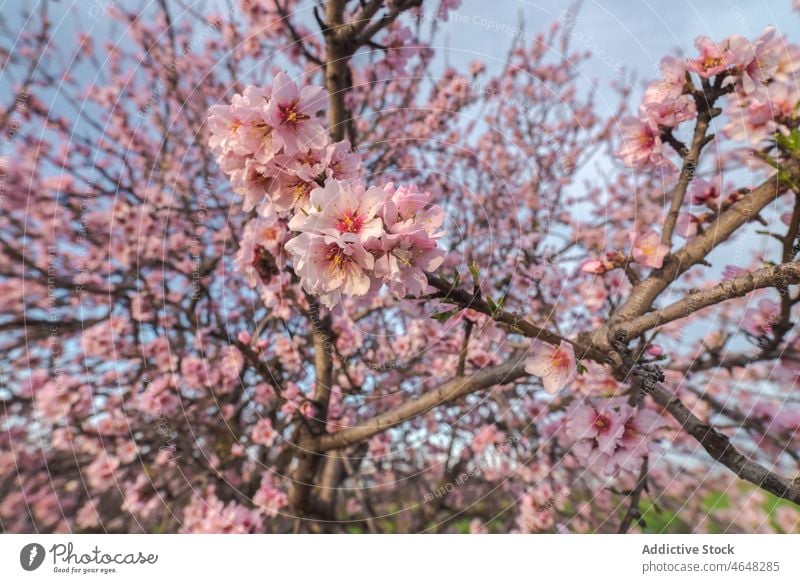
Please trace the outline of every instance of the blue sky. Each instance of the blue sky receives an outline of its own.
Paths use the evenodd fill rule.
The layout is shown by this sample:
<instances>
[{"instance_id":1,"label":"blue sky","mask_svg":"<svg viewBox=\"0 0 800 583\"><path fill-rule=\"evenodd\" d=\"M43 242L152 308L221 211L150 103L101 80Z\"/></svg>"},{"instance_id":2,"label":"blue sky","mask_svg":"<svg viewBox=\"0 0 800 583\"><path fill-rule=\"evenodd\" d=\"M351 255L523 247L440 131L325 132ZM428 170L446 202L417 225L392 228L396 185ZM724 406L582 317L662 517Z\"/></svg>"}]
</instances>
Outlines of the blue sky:
<instances>
[{"instance_id":1,"label":"blue sky","mask_svg":"<svg viewBox=\"0 0 800 583\"><path fill-rule=\"evenodd\" d=\"M525 32L532 35L547 28L553 20L573 18L573 47L589 50L596 56L582 68L587 80L598 79L601 87L617 77L622 68L634 72L640 81L656 77L655 67L662 56L675 51L692 52L695 37L702 34L719 39L735 33L747 37L756 37L767 25L776 25L778 29L790 35L800 29L800 16L791 9L791 0L710 0L706 1L656 0L584 0L576 11L576 3L559 0L540 0L536 2L525 0L465 0L451 21L443 26L440 40L447 48L451 62L468 61L481 56L490 64L492 60L503 61L510 41L523 18Z\"/></svg>"},{"instance_id":2,"label":"blue sky","mask_svg":"<svg viewBox=\"0 0 800 583\"><path fill-rule=\"evenodd\" d=\"M465 0L448 23L440 23L439 43L442 48L447 47L446 58L454 64L482 57L489 64L503 61L510 42L522 19L525 32L532 35L547 28L552 21L575 15L573 33L574 46L592 51L596 56L586 68L587 79L612 80L622 67L636 72L639 79L652 78L655 65L664 54L677 50L691 51L694 38L701 33L717 39L735 33L750 37L756 36L768 25L773 24L787 34L799 29L800 16L791 9L791 0L636 0L585 0L578 2L559 0L494 0ZM109 19L104 17L103 6L113 4L115 0L68 0L50 4L53 35L60 52L65 53L73 48L78 31L89 31L100 37L118 38L118 30L109 35ZM0 0L0 11L12 26L31 27L32 22L25 23L18 17L21 9L36 10L36 3L17 0ZM185 0L199 12L225 12L226 0ZM180 19L184 2L169 0L175 21ZM120 4L129 10L154 5L152 0ZM307 0L299 5L305 14L317 0ZM427 0L432 10L438 3Z\"/></svg>"}]
</instances>

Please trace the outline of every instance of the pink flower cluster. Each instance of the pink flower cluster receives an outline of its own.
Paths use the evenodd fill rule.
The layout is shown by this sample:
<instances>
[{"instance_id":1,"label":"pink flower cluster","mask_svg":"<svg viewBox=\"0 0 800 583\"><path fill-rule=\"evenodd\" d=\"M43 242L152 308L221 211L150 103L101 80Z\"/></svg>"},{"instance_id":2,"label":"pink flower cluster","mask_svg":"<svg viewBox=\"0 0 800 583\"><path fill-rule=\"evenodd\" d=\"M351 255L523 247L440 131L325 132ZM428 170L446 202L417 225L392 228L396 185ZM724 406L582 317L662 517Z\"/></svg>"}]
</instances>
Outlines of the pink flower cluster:
<instances>
[{"instance_id":1,"label":"pink flower cluster","mask_svg":"<svg viewBox=\"0 0 800 583\"><path fill-rule=\"evenodd\" d=\"M773 27L768 27L754 42L737 35L732 35L718 44L704 36L696 38L697 57L685 60L667 56L660 63L661 79L652 82L646 89L640 107L639 115L626 118L621 121L622 146L618 151L619 156L627 166L636 169L671 165L663 150L662 132L676 127L683 122L695 118L697 111L693 93L695 86L690 77L692 72L704 80L719 76L722 89L732 86L734 97L731 101L730 122L726 129L729 136L747 137L751 141L759 141L772 135L782 114L790 115L800 96L795 82L795 74L800 66L800 47L786 44Z\"/></svg>"},{"instance_id":2,"label":"pink flower cluster","mask_svg":"<svg viewBox=\"0 0 800 583\"><path fill-rule=\"evenodd\" d=\"M263 215L304 209L308 204L310 191L327 178L350 180L357 178L360 167L360 156L350 151L350 144L345 141L332 144L318 115L327 101L327 92L321 87L308 86L301 89L284 73L279 73L275 78L271 94L267 89L249 86L240 94L234 95L230 104L213 106L209 111L208 126L211 133L209 144L222 169L230 178L235 191L244 199L243 207L246 212L263 204Z\"/></svg>"},{"instance_id":3,"label":"pink flower cluster","mask_svg":"<svg viewBox=\"0 0 800 583\"><path fill-rule=\"evenodd\" d=\"M239 533L237 534L263 532L263 509L251 509L234 501L226 503L218 498L212 487L207 487L202 497L198 491L184 510L181 531L187 533L216 533L220 534Z\"/></svg>"},{"instance_id":4,"label":"pink flower cluster","mask_svg":"<svg viewBox=\"0 0 800 583\"><path fill-rule=\"evenodd\" d=\"M321 87L299 88L283 73L277 74L272 92L249 86L228 105L212 107L208 120L211 135L209 143L224 172L228 174L236 192L244 198L244 211L257 208L260 217L247 226L237 262L251 285L267 279L276 265L264 256L277 256L285 248L304 289L331 309L345 296L360 297L377 291L384 283L396 297L419 296L427 289L426 271L433 271L443 263L444 253L437 245L445 215L441 208L431 206L429 192L420 192L415 186L395 188L391 183L381 187L366 187L360 179L360 157L351 151L347 140L332 144L318 116L325 103L326 93Z\"/></svg>"},{"instance_id":5,"label":"pink flower cluster","mask_svg":"<svg viewBox=\"0 0 800 583\"><path fill-rule=\"evenodd\" d=\"M417 191L416 187L394 189L390 183L384 189L328 180L323 187L312 190L309 210L304 214L298 214L289 222L289 228L301 234L286 244L286 249L293 257L294 265L306 291L319 296L324 305L331 307L339 302L342 295L365 296L385 282L398 298L407 295L420 296L428 285L425 272L437 269L444 260L444 252L436 246L444 216L439 207L427 208L430 194Z\"/></svg>"},{"instance_id":6,"label":"pink flower cluster","mask_svg":"<svg viewBox=\"0 0 800 583\"><path fill-rule=\"evenodd\" d=\"M581 464L610 476L615 475L621 470L638 471L644 455L650 451L650 436L656 430L666 425L663 418L653 411L641 408L635 409L619 399L599 400L586 399L574 404L567 413L566 434L573 442L571 451Z\"/></svg>"},{"instance_id":7,"label":"pink flower cluster","mask_svg":"<svg viewBox=\"0 0 800 583\"><path fill-rule=\"evenodd\" d=\"M682 122L693 118L697 111L692 97L685 92L687 65L681 60L671 57L665 57L661 62L660 67L662 78L651 83L645 92L638 116L628 116L620 121L623 142L618 154L626 165L632 168L643 168L670 164L662 152L661 128L676 128Z\"/></svg>"}]
</instances>

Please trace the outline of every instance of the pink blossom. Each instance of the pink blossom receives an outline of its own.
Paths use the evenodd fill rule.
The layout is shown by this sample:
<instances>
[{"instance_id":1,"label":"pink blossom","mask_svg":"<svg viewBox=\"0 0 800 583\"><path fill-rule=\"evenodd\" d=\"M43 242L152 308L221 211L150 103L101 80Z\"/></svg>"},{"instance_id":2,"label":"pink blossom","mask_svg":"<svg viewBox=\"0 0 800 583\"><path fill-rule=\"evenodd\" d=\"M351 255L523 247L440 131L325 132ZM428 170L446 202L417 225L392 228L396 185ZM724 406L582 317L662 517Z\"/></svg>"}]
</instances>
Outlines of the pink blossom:
<instances>
[{"instance_id":1,"label":"pink blossom","mask_svg":"<svg viewBox=\"0 0 800 583\"><path fill-rule=\"evenodd\" d=\"M395 232L385 235L382 239L381 247L371 247L384 253L375 260L375 275L384 279L392 292L397 297L403 297L407 294L417 298L424 293L428 283L425 273L436 270L442 264L444 257L444 251L438 248L434 239L421 229L414 229L403 232L395 228Z\"/></svg>"},{"instance_id":2,"label":"pink blossom","mask_svg":"<svg viewBox=\"0 0 800 583\"><path fill-rule=\"evenodd\" d=\"M667 99L659 101L655 101L652 96L646 94L642 106L642 111L654 125L661 127L675 127L683 122L694 118L696 114L696 106L693 98L688 95L681 95L673 99Z\"/></svg>"},{"instance_id":3,"label":"pink blossom","mask_svg":"<svg viewBox=\"0 0 800 583\"><path fill-rule=\"evenodd\" d=\"M696 236L700 225L700 220L694 215L688 213L684 213L679 215L675 228L675 233L686 239L691 239Z\"/></svg>"},{"instance_id":4,"label":"pink blossom","mask_svg":"<svg viewBox=\"0 0 800 583\"><path fill-rule=\"evenodd\" d=\"M586 273L598 274L602 274L614 268L610 263L601 259L586 259L579 265L579 270Z\"/></svg>"},{"instance_id":5,"label":"pink blossom","mask_svg":"<svg viewBox=\"0 0 800 583\"><path fill-rule=\"evenodd\" d=\"M310 193L320 185L314 180L308 180L297 174L291 166L282 166L277 162L273 165L274 181L270 186L270 200L275 211L282 212L296 210L302 212L310 207ZM293 164L295 160L290 158L288 164Z\"/></svg>"},{"instance_id":6,"label":"pink blossom","mask_svg":"<svg viewBox=\"0 0 800 583\"><path fill-rule=\"evenodd\" d=\"M337 237L347 235L363 243L372 238L379 238L383 232L383 223L377 214L387 195L381 188L373 187L365 190L362 186L351 184L328 178L323 188L316 188L311 193L309 213L295 215L289 223L289 228L296 231Z\"/></svg>"},{"instance_id":7,"label":"pink blossom","mask_svg":"<svg viewBox=\"0 0 800 583\"><path fill-rule=\"evenodd\" d=\"M650 355L656 357L663 356L664 352L663 348L659 345L653 344L648 344L646 348L646 352Z\"/></svg>"},{"instance_id":8,"label":"pink blossom","mask_svg":"<svg viewBox=\"0 0 800 583\"><path fill-rule=\"evenodd\" d=\"M117 458L124 464L131 463L137 459L139 451L138 447L134 441L125 441L117 448L116 453Z\"/></svg>"},{"instance_id":9,"label":"pink blossom","mask_svg":"<svg viewBox=\"0 0 800 583\"><path fill-rule=\"evenodd\" d=\"M762 298L758 303L756 308L751 308L746 311L742 321L741 327L750 334L756 337L769 336L772 332L772 325L780 313L780 304L767 298Z\"/></svg>"},{"instance_id":10,"label":"pink blossom","mask_svg":"<svg viewBox=\"0 0 800 583\"><path fill-rule=\"evenodd\" d=\"M587 401L575 408L569 416L566 425L566 431L574 440L595 440L599 451L603 453L613 453L616 446L624 431L625 415L618 410L610 407L597 408Z\"/></svg>"},{"instance_id":11,"label":"pink blossom","mask_svg":"<svg viewBox=\"0 0 800 583\"><path fill-rule=\"evenodd\" d=\"M599 283L592 283L586 291L583 298L583 303L589 310L600 310L603 306L608 298L609 294L604 284L600 281Z\"/></svg>"},{"instance_id":12,"label":"pink blossom","mask_svg":"<svg viewBox=\"0 0 800 583\"><path fill-rule=\"evenodd\" d=\"M785 43L779 56L777 69L774 75L774 80L783 84L788 83L792 83L795 75L800 69L800 46L795 44Z\"/></svg>"},{"instance_id":13,"label":"pink blossom","mask_svg":"<svg viewBox=\"0 0 800 583\"><path fill-rule=\"evenodd\" d=\"M245 161L242 168L236 170L231 173L231 180L234 191L244 199L242 207L245 212L249 211L261 204L266 198L273 185L274 179L271 175L268 167L255 161L254 159L250 158Z\"/></svg>"},{"instance_id":14,"label":"pink blossom","mask_svg":"<svg viewBox=\"0 0 800 583\"><path fill-rule=\"evenodd\" d=\"M577 373L576 360L573 347L569 342L562 340L557 347L540 341L534 349L534 356L525 360L525 371L529 374L542 378L543 386L548 393L554 394L572 381Z\"/></svg>"},{"instance_id":15,"label":"pink blossom","mask_svg":"<svg viewBox=\"0 0 800 583\"><path fill-rule=\"evenodd\" d=\"M653 100L659 102L671 99L677 99L683 92L684 87L686 83L686 65L684 61L676 57L670 56L664 56L659 63L659 67L661 74L661 79L648 87L648 90L651 94L658 93L659 97Z\"/></svg>"},{"instance_id":16,"label":"pink blossom","mask_svg":"<svg viewBox=\"0 0 800 583\"><path fill-rule=\"evenodd\" d=\"M239 349L233 345L228 345L221 350L223 357L221 361L220 371L222 375L234 379L238 379L244 362L244 357Z\"/></svg>"},{"instance_id":17,"label":"pink blossom","mask_svg":"<svg viewBox=\"0 0 800 583\"><path fill-rule=\"evenodd\" d=\"M231 103L224 105L215 105L210 108L207 121L210 134L208 144L214 154L220 155L229 151L238 156L246 156L252 152L241 143L241 129L249 124L265 123L263 117L258 109L253 107L249 99L252 95L253 90L260 91L249 85L245 91L246 97L238 94L234 95ZM270 130L269 125L265 129Z\"/></svg>"},{"instance_id":18,"label":"pink blossom","mask_svg":"<svg viewBox=\"0 0 800 583\"><path fill-rule=\"evenodd\" d=\"M602 274L615 269L625 262L625 256L618 252L608 252L598 259L587 259L582 262L579 267L579 270L586 273Z\"/></svg>"},{"instance_id":19,"label":"pink blossom","mask_svg":"<svg viewBox=\"0 0 800 583\"><path fill-rule=\"evenodd\" d=\"M325 147L328 139L325 131L317 117L317 113L324 108L328 94L323 88L315 86L304 86L299 92L296 84L282 71L275 77L272 95L266 113L266 120L273 129L273 141L282 146L286 154L290 155L298 151Z\"/></svg>"},{"instance_id":20,"label":"pink blossom","mask_svg":"<svg viewBox=\"0 0 800 583\"><path fill-rule=\"evenodd\" d=\"M741 72L741 84L742 90L745 95L756 93L761 91L769 80L776 74L784 47L782 40L776 33L775 27L769 25L757 40L751 52L747 54L748 60L744 61L744 65Z\"/></svg>"},{"instance_id":21,"label":"pink blossom","mask_svg":"<svg viewBox=\"0 0 800 583\"><path fill-rule=\"evenodd\" d=\"M757 144L773 136L777 128L775 121L775 108L778 103L746 99L733 99L728 109L729 113L728 123L724 127L725 136L735 140L745 141L751 144ZM769 86L770 93L773 86ZM785 85L779 85L783 89Z\"/></svg>"},{"instance_id":22,"label":"pink blossom","mask_svg":"<svg viewBox=\"0 0 800 583\"><path fill-rule=\"evenodd\" d=\"M683 61L674 57L665 57L660 64L662 78L649 84L642 99L641 111L655 126L674 127L683 121L694 118L696 112L695 103L691 96L683 93L685 83L686 67Z\"/></svg>"},{"instance_id":23,"label":"pink blossom","mask_svg":"<svg viewBox=\"0 0 800 583\"><path fill-rule=\"evenodd\" d=\"M409 294L418 298L428 286L425 272L437 270L444 260L444 250L437 248L437 240L443 235L438 230L444 222L444 213L440 207L426 208L430 197L429 192L419 192L416 186L398 188L386 200L382 213L387 231L381 240L381 246L374 245L370 248L384 253L376 259L375 270L377 276L384 278L392 292L399 298Z\"/></svg>"},{"instance_id":24,"label":"pink blossom","mask_svg":"<svg viewBox=\"0 0 800 583\"><path fill-rule=\"evenodd\" d=\"M695 40L695 45L700 53L699 57L693 60L688 61L688 69L696 73L702 77L708 78L716 75L722 72L728 68L734 57L725 45L719 45L705 36L700 36Z\"/></svg>"},{"instance_id":25,"label":"pink blossom","mask_svg":"<svg viewBox=\"0 0 800 583\"><path fill-rule=\"evenodd\" d=\"M97 503L91 500L89 500L79 508L75 517L76 524L83 529L91 529L101 526L100 522L100 518L95 507Z\"/></svg>"},{"instance_id":26,"label":"pink blossom","mask_svg":"<svg viewBox=\"0 0 800 583\"><path fill-rule=\"evenodd\" d=\"M194 496L189 504L184 507L184 511L181 531L189 533L252 533L262 531L263 517L260 511L248 508L234 501L225 503L218 498L211 487L208 487L202 497L199 493Z\"/></svg>"},{"instance_id":27,"label":"pink blossom","mask_svg":"<svg viewBox=\"0 0 800 583\"><path fill-rule=\"evenodd\" d=\"M234 95L231 102L231 111L233 116L241 120L241 125L235 131L235 137L232 144L232 149L235 154L242 156L252 156L254 160L262 164L268 163L276 151L272 139L272 130L266 121L266 107L268 100L268 93L263 89L252 86L248 86L241 95Z\"/></svg>"},{"instance_id":28,"label":"pink blossom","mask_svg":"<svg viewBox=\"0 0 800 583\"><path fill-rule=\"evenodd\" d=\"M168 415L178 409L180 402L173 385L171 377L165 375L154 380L145 386L144 390L138 395L138 408L143 412L155 417L163 415Z\"/></svg>"},{"instance_id":29,"label":"pink blossom","mask_svg":"<svg viewBox=\"0 0 800 583\"><path fill-rule=\"evenodd\" d=\"M358 178L361 167L361 156L351 150L351 145L349 141L345 140L329 145L326 151L326 174L329 178L333 178L340 181L352 182Z\"/></svg>"},{"instance_id":30,"label":"pink blossom","mask_svg":"<svg viewBox=\"0 0 800 583\"><path fill-rule=\"evenodd\" d=\"M263 89L252 86L248 86L243 93L234 95L229 105L217 105L212 107L208 119L208 124L211 135L208 145L216 155L230 154L241 157L252 156L254 160L262 164L267 163L277 151L272 140L272 129L268 124L266 118L266 108L268 96Z\"/></svg>"},{"instance_id":31,"label":"pink blossom","mask_svg":"<svg viewBox=\"0 0 800 583\"><path fill-rule=\"evenodd\" d=\"M747 273L747 270L737 266L731 265L726 265L723 271L722 279L725 281L738 277Z\"/></svg>"},{"instance_id":32,"label":"pink blossom","mask_svg":"<svg viewBox=\"0 0 800 583\"><path fill-rule=\"evenodd\" d=\"M120 461L115 457L104 454L99 456L85 468L86 479L90 486L96 491L105 491L114 487L116 480L116 474L120 465Z\"/></svg>"},{"instance_id":33,"label":"pink blossom","mask_svg":"<svg viewBox=\"0 0 800 583\"><path fill-rule=\"evenodd\" d=\"M273 430L272 423L269 418L262 418L257 422L250 435L251 438L254 443L270 447L273 443L276 437L276 432Z\"/></svg>"},{"instance_id":34,"label":"pink blossom","mask_svg":"<svg viewBox=\"0 0 800 583\"><path fill-rule=\"evenodd\" d=\"M646 409L639 409L635 414L630 414L624 424L623 430L618 440L618 446L609 459L606 472L610 474L616 473L619 469L635 472L641 467L642 459L650 450L650 437L653 432L666 425L663 418L653 411Z\"/></svg>"},{"instance_id":35,"label":"pink blossom","mask_svg":"<svg viewBox=\"0 0 800 583\"><path fill-rule=\"evenodd\" d=\"M699 177L695 177L690 184L687 193L687 199L694 205L705 205L711 208L716 208L718 204L721 194L721 185L718 179L713 182L707 181Z\"/></svg>"},{"instance_id":36,"label":"pink blossom","mask_svg":"<svg viewBox=\"0 0 800 583\"><path fill-rule=\"evenodd\" d=\"M277 516L281 509L288 505L288 495L274 486L273 480L271 474L265 472L261 480L260 486L253 498L253 502L263 511L265 515L271 518Z\"/></svg>"},{"instance_id":37,"label":"pink blossom","mask_svg":"<svg viewBox=\"0 0 800 583\"><path fill-rule=\"evenodd\" d=\"M304 288L310 293L319 295L322 303L329 308L339 303L342 294L353 296L363 296L369 292L371 285L369 273L374 267L374 258L364 248L357 235L350 233L344 233L340 235L320 235L303 232L286 244L285 249L293 256L294 268L299 277Z\"/></svg>"},{"instance_id":38,"label":"pink blossom","mask_svg":"<svg viewBox=\"0 0 800 583\"><path fill-rule=\"evenodd\" d=\"M660 236L657 232L651 230L644 234L632 233L630 235L633 259L644 266L657 269L662 267L664 258L669 252L669 247L665 244L661 243Z\"/></svg>"},{"instance_id":39,"label":"pink blossom","mask_svg":"<svg viewBox=\"0 0 800 583\"><path fill-rule=\"evenodd\" d=\"M662 165L665 161L662 150L662 144L658 129L648 120L643 120L637 117L627 116L620 121L620 129L622 136L622 145L617 154L623 161L626 166L636 169Z\"/></svg>"},{"instance_id":40,"label":"pink blossom","mask_svg":"<svg viewBox=\"0 0 800 583\"><path fill-rule=\"evenodd\" d=\"M486 426L480 430L476 436L474 437L470 446L474 453L479 454L483 452L488 446L495 444L502 443L506 438L505 432L499 430L495 424L491 424Z\"/></svg>"},{"instance_id":41,"label":"pink blossom","mask_svg":"<svg viewBox=\"0 0 800 583\"><path fill-rule=\"evenodd\" d=\"M181 366L181 374L186 384L190 389L199 389L215 385L219 374L215 368L207 367L204 360L196 356L189 355L182 359Z\"/></svg>"},{"instance_id":42,"label":"pink blossom","mask_svg":"<svg viewBox=\"0 0 800 583\"><path fill-rule=\"evenodd\" d=\"M38 415L42 417L45 421L55 422L56 420L68 418L72 411L86 396L86 389L76 390L66 386L62 386L53 380L42 385L35 396L35 401Z\"/></svg>"},{"instance_id":43,"label":"pink blossom","mask_svg":"<svg viewBox=\"0 0 800 583\"><path fill-rule=\"evenodd\" d=\"M415 48L407 46L413 39L413 33L408 27L404 26L394 25L388 32L383 39L382 46L386 47L384 54L384 58L377 62L375 68L375 72L379 79L386 79L393 75L401 74L409 58L417 52Z\"/></svg>"},{"instance_id":44,"label":"pink blossom","mask_svg":"<svg viewBox=\"0 0 800 583\"><path fill-rule=\"evenodd\" d=\"M614 399L606 400L587 399L574 405L568 413L565 427L567 436L574 441L571 451L581 462L594 469L607 475L616 475L621 469L634 473L639 470L643 456L651 450L650 442L653 432L666 425L660 415L648 409L635 409Z\"/></svg>"}]
</instances>

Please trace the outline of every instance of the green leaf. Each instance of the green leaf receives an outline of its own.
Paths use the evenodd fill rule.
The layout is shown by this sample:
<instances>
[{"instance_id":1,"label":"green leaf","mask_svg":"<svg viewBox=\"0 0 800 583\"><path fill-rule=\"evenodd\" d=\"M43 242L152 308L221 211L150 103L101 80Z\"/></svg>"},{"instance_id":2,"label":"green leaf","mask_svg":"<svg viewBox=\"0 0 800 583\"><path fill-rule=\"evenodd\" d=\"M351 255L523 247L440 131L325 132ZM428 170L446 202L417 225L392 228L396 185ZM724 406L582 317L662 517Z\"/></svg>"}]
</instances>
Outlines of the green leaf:
<instances>
[{"instance_id":1,"label":"green leaf","mask_svg":"<svg viewBox=\"0 0 800 583\"><path fill-rule=\"evenodd\" d=\"M497 305L491 297L487 297L487 303L489 308L490 314L493 318L496 315L498 307Z\"/></svg>"},{"instance_id":2,"label":"green leaf","mask_svg":"<svg viewBox=\"0 0 800 583\"><path fill-rule=\"evenodd\" d=\"M442 322L446 321L460 311L459 307L454 309L450 310L436 314L433 314L431 317L436 320Z\"/></svg>"},{"instance_id":3,"label":"green leaf","mask_svg":"<svg viewBox=\"0 0 800 583\"><path fill-rule=\"evenodd\" d=\"M777 144L786 151L794 153L800 152L800 131L797 129L793 129L788 136L778 132L775 133L775 139Z\"/></svg>"},{"instance_id":4,"label":"green leaf","mask_svg":"<svg viewBox=\"0 0 800 583\"><path fill-rule=\"evenodd\" d=\"M479 281L479 272L477 264L473 261L471 261L468 265L469 270L472 276L475 283L477 284Z\"/></svg>"}]
</instances>

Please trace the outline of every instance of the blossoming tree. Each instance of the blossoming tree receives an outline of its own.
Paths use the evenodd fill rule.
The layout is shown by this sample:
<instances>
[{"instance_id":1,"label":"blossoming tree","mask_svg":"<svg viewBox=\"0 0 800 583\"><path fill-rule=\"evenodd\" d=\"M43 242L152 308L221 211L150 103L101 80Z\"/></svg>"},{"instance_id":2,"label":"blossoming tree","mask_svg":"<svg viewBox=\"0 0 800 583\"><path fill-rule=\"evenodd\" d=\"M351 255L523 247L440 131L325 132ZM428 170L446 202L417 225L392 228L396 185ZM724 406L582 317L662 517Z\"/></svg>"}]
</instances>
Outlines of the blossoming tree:
<instances>
[{"instance_id":1,"label":"blossoming tree","mask_svg":"<svg viewBox=\"0 0 800 583\"><path fill-rule=\"evenodd\" d=\"M528 532L797 531L800 341L794 326L798 311L800 200L800 48L771 27L755 38L697 39L695 54L666 56L638 103L621 87L616 111L600 116L592 88L581 83L576 68L592 56L573 49L563 20L535 37L514 39L504 65L493 71L477 60L462 72L437 60L431 36L459 8L458 0L328 0L311 11L293 0L247 0L226 14L210 14L163 1L142 15L99 3L87 15L125 28L119 43L82 33L66 56L52 45L46 7L3 54L13 87L1 118L7 144L0 195L0 286L2 293L0 523L5 531L226 532Z\"/></svg>"}]
</instances>

